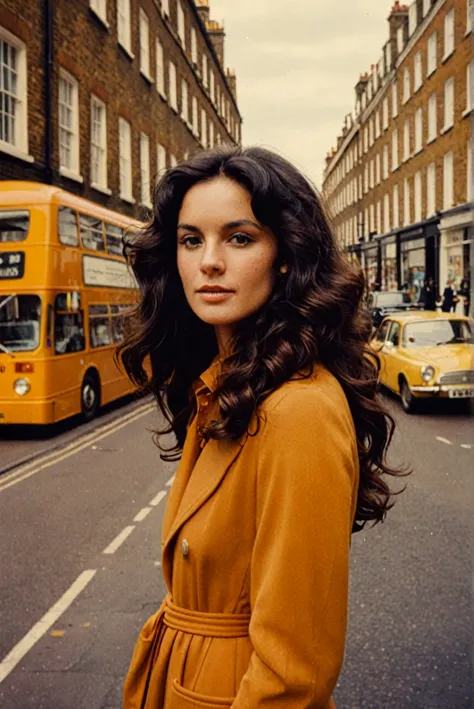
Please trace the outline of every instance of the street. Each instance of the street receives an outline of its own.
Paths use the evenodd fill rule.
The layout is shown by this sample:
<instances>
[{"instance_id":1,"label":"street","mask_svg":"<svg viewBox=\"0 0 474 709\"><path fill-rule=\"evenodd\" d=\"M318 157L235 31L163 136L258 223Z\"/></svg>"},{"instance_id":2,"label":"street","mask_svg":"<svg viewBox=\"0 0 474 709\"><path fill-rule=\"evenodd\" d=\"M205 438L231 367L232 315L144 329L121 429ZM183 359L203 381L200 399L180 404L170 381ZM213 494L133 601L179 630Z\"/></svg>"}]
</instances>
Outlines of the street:
<instances>
[{"instance_id":1,"label":"street","mask_svg":"<svg viewBox=\"0 0 474 709\"><path fill-rule=\"evenodd\" d=\"M120 709L122 682L140 626L155 611L165 592L160 569L160 532L163 513L175 465L162 463L150 431L160 423L151 400L129 402L92 426L59 432L55 438L33 443L27 440L25 450L38 456L16 468L13 462L24 458L22 441L0 441L0 451L8 450L9 470L0 477L1 558L0 597L0 706L7 709ZM473 418L445 407L415 416L404 415L398 400L386 400L399 425L390 455L392 462L405 462L415 470L384 524L353 535L349 627L344 668L334 697L339 709L469 709L472 705L472 574L474 431Z\"/></svg>"}]
</instances>

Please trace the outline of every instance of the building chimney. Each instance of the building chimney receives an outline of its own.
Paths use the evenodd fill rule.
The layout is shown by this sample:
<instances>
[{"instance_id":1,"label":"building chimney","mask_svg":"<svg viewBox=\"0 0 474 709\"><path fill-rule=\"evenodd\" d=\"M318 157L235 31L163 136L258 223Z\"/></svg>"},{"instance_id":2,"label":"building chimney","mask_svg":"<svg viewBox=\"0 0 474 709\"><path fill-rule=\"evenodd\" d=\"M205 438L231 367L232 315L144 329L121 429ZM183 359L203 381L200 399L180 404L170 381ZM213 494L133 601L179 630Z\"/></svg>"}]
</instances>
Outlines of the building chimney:
<instances>
[{"instance_id":1,"label":"building chimney","mask_svg":"<svg viewBox=\"0 0 474 709\"><path fill-rule=\"evenodd\" d=\"M236 75L235 71L231 71L228 67L226 71L226 76L229 87L232 94L235 100L236 102L237 100L237 92L236 79Z\"/></svg>"},{"instance_id":2,"label":"building chimney","mask_svg":"<svg viewBox=\"0 0 474 709\"><path fill-rule=\"evenodd\" d=\"M217 22L213 20L208 20L206 24L207 32L211 40L220 63L223 68L224 66L224 46L225 32L223 27Z\"/></svg>"},{"instance_id":3,"label":"building chimney","mask_svg":"<svg viewBox=\"0 0 474 709\"><path fill-rule=\"evenodd\" d=\"M397 38L397 32L400 27L404 27L404 43L406 43L408 36L408 26L409 6L401 3L397 0L392 7L388 18L389 26L389 40L391 47L391 54L392 58L398 57Z\"/></svg>"},{"instance_id":4,"label":"building chimney","mask_svg":"<svg viewBox=\"0 0 474 709\"><path fill-rule=\"evenodd\" d=\"M367 72L363 74L360 74L360 78L355 87L356 97L356 104L361 99L363 94L366 90L369 80L369 75Z\"/></svg>"},{"instance_id":5,"label":"building chimney","mask_svg":"<svg viewBox=\"0 0 474 709\"><path fill-rule=\"evenodd\" d=\"M209 14L210 12L208 0L195 0L195 4L200 18L205 26L209 20Z\"/></svg>"}]
</instances>

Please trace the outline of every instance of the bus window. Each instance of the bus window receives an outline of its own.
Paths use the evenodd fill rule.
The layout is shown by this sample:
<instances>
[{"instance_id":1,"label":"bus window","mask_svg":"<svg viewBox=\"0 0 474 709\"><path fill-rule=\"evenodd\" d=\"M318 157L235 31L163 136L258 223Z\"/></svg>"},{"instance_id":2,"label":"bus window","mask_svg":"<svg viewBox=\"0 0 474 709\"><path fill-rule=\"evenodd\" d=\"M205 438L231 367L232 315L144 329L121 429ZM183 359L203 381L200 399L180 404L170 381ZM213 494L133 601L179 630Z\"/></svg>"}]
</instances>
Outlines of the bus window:
<instances>
[{"instance_id":1,"label":"bus window","mask_svg":"<svg viewBox=\"0 0 474 709\"><path fill-rule=\"evenodd\" d=\"M107 252L111 254L118 255L122 256L123 242L123 232L122 228L112 224L107 223L105 224L107 247Z\"/></svg>"},{"instance_id":2,"label":"bus window","mask_svg":"<svg viewBox=\"0 0 474 709\"><path fill-rule=\"evenodd\" d=\"M41 298L36 295L1 294L0 299L0 351L16 352L25 351L33 351L39 346L40 336Z\"/></svg>"},{"instance_id":3,"label":"bus window","mask_svg":"<svg viewBox=\"0 0 474 709\"><path fill-rule=\"evenodd\" d=\"M123 341L125 334L126 319L131 310L132 306L130 305L111 305L112 321L112 334L114 343L119 343Z\"/></svg>"},{"instance_id":4,"label":"bus window","mask_svg":"<svg viewBox=\"0 0 474 709\"><path fill-rule=\"evenodd\" d=\"M80 214L79 217L80 232L82 245L85 248L96 251L105 251L105 246L103 228L103 222L89 215Z\"/></svg>"},{"instance_id":5,"label":"bus window","mask_svg":"<svg viewBox=\"0 0 474 709\"><path fill-rule=\"evenodd\" d=\"M58 233L60 242L65 245L78 246L79 242L77 224L77 216L75 211L66 207L60 207L58 213Z\"/></svg>"},{"instance_id":6,"label":"bus window","mask_svg":"<svg viewBox=\"0 0 474 709\"><path fill-rule=\"evenodd\" d=\"M68 310L64 307L69 301L66 293L56 295L55 308L55 326L54 330L55 338L55 353L60 354L78 352L85 349L85 341L82 310Z\"/></svg>"},{"instance_id":7,"label":"bus window","mask_svg":"<svg viewBox=\"0 0 474 709\"><path fill-rule=\"evenodd\" d=\"M112 340L107 305L91 305L89 308L89 325L90 343L92 348L102 347L112 344Z\"/></svg>"},{"instance_id":8,"label":"bus window","mask_svg":"<svg viewBox=\"0 0 474 709\"><path fill-rule=\"evenodd\" d=\"M0 243L24 241L27 237L29 228L30 218L29 212L24 210L0 210Z\"/></svg>"}]
</instances>

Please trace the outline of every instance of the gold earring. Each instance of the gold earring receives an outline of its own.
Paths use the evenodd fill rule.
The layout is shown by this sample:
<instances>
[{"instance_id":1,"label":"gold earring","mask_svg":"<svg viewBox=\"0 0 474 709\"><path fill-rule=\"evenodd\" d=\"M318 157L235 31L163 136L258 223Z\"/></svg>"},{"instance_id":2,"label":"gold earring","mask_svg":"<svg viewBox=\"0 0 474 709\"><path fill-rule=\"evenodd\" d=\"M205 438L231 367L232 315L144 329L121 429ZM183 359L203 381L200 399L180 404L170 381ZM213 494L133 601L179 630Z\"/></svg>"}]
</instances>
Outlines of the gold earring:
<instances>
[{"instance_id":1,"label":"gold earring","mask_svg":"<svg viewBox=\"0 0 474 709\"><path fill-rule=\"evenodd\" d=\"M283 264L279 269L281 274L286 274L288 271L288 266L287 264Z\"/></svg>"}]
</instances>

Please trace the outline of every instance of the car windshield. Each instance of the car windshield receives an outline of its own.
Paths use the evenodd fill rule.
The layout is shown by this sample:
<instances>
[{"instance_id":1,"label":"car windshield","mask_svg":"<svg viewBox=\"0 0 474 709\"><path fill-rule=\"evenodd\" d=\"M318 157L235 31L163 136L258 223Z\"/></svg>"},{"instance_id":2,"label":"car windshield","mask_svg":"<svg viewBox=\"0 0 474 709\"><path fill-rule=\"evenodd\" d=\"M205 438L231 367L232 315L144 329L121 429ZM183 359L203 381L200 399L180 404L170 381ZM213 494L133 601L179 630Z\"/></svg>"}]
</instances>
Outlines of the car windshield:
<instances>
[{"instance_id":1,"label":"car windshield","mask_svg":"<svg viewBox=\"0 0 474 709\"><path fill-rule=\"evenodd\" d=\"M39 345L40 337L40 323L41 301L38 295L23 295L9 294L0 296L0 352L34 351Z\"/></svg>"},{"instance_id":2,"label":"car windshield","mask_svg":"<svg viewBox=\"0 0 474 709\"><path fill-rule=\"evenodd\" d=\"M469 322L462 320L443 320L441 319L407 324L404 329L403 342L406 347L427 347L448 344L466 343L473 344L474 339Z\"/></svg>"}]
</instances>

